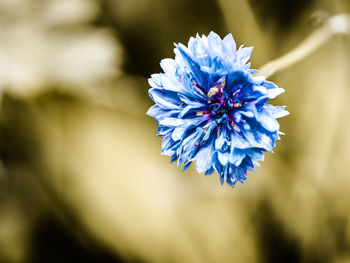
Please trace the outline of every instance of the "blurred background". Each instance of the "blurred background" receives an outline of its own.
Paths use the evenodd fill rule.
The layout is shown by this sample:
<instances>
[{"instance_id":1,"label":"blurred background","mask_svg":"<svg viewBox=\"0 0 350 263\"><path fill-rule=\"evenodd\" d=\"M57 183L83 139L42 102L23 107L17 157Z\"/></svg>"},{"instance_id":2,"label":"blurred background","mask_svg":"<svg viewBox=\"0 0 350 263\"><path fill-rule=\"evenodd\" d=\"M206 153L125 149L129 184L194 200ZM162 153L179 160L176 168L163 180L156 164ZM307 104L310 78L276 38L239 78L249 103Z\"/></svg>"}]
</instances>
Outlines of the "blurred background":
<instances>
[{"instance_id":1,"label":"blurred background","mask_svg":"<svg viewBox=\"0 0 350 263\"><path fill-rule=\"evenodd\" d=\"M239 45L253 46L252 67L258 68L267 62L284 54L297 45L331 15L350 12L350 1L343 0L119 0L0 0L0 83L1 99L0 122L0 263L95 262L282 262L350 263L350 184L350 112L349 107L350 37L338 36L304 60L270 78L287 91L272 103L286 106L291 114L280 120L281 130L287 134L278 142L274 154L267 154L262 166L248 176L248 180L232 189L226 185L221 186L217 174L205 177L192 167L184 173L165 156L160 155L161 138L155 136L156 122L144 114L152 104L147 93L149 75L160 71L159 60L173 56L173 42L187 43L190 36L214 31L223 36L231 32Z\"/></svg>"}]
</instances>

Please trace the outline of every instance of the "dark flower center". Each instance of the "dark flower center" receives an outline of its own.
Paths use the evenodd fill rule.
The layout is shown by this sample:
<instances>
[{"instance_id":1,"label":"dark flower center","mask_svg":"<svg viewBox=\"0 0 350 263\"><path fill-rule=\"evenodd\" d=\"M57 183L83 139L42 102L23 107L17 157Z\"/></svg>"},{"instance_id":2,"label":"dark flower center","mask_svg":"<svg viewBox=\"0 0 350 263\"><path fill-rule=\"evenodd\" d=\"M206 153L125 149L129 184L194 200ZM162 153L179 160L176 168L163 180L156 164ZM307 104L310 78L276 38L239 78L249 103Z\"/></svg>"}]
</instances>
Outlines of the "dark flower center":
<instances>
[{"instance_id":1,"label":"dark flower center","mask_svg":"<svg viewBox=\"0 0 350 263\"><path fill-rule=\"evenodd\" d=\"M210 88L207 94L208 95L208 99L207 103L209 112L212 116L217 122L219 124L226 124L228 121L231 126L234 126L234 114L239 107L243 106L246 102L242 102L240 98L241 90L240 92L241 87L234 87L234 89L230 89L225 88L225 83L220 83ZM230 91L234 90L234 92Z\"/></svg>"}]
</instances>

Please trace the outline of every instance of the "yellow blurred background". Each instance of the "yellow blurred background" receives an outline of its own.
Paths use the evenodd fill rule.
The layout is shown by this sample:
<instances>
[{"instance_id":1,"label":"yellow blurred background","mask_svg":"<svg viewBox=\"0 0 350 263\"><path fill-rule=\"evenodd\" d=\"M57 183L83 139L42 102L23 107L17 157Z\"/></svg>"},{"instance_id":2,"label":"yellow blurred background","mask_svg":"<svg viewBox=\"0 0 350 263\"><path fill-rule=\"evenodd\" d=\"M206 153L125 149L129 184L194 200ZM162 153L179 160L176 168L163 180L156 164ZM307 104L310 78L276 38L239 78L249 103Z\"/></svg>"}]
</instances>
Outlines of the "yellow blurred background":
<instances>
[{"instance_id":1,"label":"yellow blurred background","mask_svg":"<svg viewBox=\"0 0 350 263\"><path fill-rule=\"evenodd\" d=\"M193 167L184 172L160 153L161 138L155 136L156 122L144 114L152 103L147 94L149 74L160 72L159 61L166 57L173 57L173 42L186 44L190 36L214 31L223 36L231 32L239 45L253 46L252 67L257 68L291 50L333 14L350 12L349 0L104 0L0 0L0 87L1 95L0 130L0 263L93 262L268 262L330 262L341 263L350 262L350 114L350 36L335 36L324 46L297 64L269 78L287 91L272 103L286 106L291 115L280 120L281 130L287 134L278 142L274 154L267 154L261 166L248 175L247 181L233 188L219 183L218 175L205 176L197 173Z\"/></svg>"}]
</instances>

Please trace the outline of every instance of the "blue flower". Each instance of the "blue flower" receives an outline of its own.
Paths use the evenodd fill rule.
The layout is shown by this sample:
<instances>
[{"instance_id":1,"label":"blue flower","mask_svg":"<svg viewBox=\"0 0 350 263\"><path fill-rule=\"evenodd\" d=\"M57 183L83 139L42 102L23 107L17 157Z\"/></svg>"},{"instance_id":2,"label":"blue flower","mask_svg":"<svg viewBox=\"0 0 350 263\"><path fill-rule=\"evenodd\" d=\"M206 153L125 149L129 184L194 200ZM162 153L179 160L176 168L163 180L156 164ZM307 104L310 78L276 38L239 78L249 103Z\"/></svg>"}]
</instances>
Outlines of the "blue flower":
<instances>
[{"instance_id":1,"label":"blue flower","mask_svg":"<svg viewBox=\"0 0 350 263\"><path fill-rule=\"evenodd\" d=\"M243 183L247 176L247 171L253 171L255 166L259 166L258 161L264 160L264 152L272 152L276 139L280 139L279 125L276 118L282 117L288 114L284 107L265 104L269 101L285 91L263 77L253 76L258 70L251 69L248 60L252 51L252 47L240 47L236 50L236 44L231 34L227 35L223 40L215 33L211 32L207 38L205 35L190 39L187 47L182 44L175 45L175 59L164 58L160 64L165 73L153 74L149 80L150 87L149 94L156 104L149 109L147 114L156 119L159 125L157 135L163 137L162 146L162 154L170 156L172 162L177 160L178 165L184 164L183 170L187 169L192 162L196 160L196 168L199 173L204 172L207 176L215 171L219 173L222 185L226 181L232 188L238 181Z\"/></svg>"}]
</instances>

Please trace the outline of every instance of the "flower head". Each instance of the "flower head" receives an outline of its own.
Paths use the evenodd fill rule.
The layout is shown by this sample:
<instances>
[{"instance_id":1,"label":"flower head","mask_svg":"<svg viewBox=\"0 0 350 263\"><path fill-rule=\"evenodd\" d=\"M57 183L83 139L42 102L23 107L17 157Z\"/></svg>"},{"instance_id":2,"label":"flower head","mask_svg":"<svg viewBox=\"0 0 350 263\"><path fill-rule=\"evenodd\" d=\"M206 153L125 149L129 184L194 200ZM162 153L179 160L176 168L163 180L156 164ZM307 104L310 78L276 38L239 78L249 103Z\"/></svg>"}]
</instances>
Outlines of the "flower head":
<instances>
[{"instance_id":1,"label":"flower head","mask_svg":"<svg viewBox=\"0 0 350 263\"><path fill-rule=\"evenodd\" d=\"M178 165L184 164L184 171L195 160L197 172L204 172L207 176L215 171L219 173L222 185L225 181L233 187L237 181L243 183L247 176L247 171L253 171L255 166L259 166L258 161L264 158L264 152L272 152L276 139L279 139L279 124L275 119L289 114L283 107L268 105L267 101L282 93L284 89L277 87L274 83L267 81L262 77L255 77L256 70L251 69L248 60L252 51L251 47L240 47L236 50L236 44L231 34L227 35L223 40L216 34L212 32L207 36L197 36L189 40L188 47L178 44L174 50L175 54L175 59L164 58L160 63L164 73L152 75L149 81L151 88L149 94L156 104L149 109L147 114L155 118L159 124L157 135L164 137L162 143L162 154L171 156L171 161L177 161Z\"/></svg>"}]
</instances>

